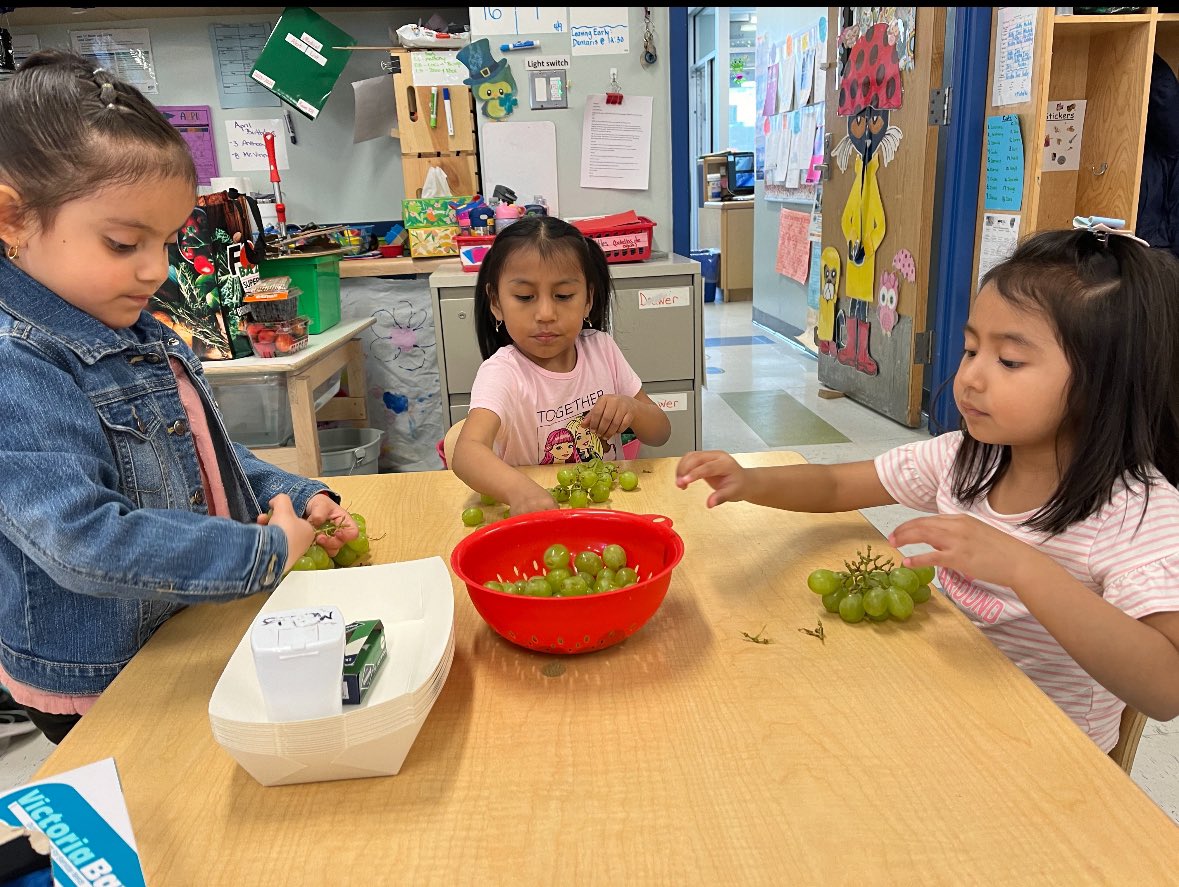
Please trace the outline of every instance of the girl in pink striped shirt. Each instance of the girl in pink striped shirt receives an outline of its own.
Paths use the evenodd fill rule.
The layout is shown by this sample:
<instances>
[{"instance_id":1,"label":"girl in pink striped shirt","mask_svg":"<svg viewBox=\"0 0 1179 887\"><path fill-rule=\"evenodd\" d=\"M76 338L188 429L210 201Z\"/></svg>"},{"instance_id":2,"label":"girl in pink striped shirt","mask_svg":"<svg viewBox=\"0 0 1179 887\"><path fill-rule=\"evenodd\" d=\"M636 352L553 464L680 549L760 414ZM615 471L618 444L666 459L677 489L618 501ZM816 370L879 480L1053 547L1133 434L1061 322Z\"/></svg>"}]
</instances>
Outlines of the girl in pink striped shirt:
<instances>
[{"instance_id":1,"label":"girl in pink striped shirt","mask_svg":"<svg viewBox=\"0 0 1179 887\"><path fill-rule=\"evenodd\" d=\"M676 470L680 488L702 478L714 489L707 506L742 500L793 511L834 512L898 503L934 514L898 526L888 541L897 547L924 543L933 550L903 559L906 567L936 566L944 593L1106 752L1117 742L1120 714L1127 703L1159 721L1179 716L1179 491L1179 396L1179 262L1133 238L1083 230L1039 233L1023 242L1012 257L987 273L971 308L953 394L963 418L962 430L891 450L869 462L745 469L724 452L690 453Z\"/></svg>"}]
</instances>

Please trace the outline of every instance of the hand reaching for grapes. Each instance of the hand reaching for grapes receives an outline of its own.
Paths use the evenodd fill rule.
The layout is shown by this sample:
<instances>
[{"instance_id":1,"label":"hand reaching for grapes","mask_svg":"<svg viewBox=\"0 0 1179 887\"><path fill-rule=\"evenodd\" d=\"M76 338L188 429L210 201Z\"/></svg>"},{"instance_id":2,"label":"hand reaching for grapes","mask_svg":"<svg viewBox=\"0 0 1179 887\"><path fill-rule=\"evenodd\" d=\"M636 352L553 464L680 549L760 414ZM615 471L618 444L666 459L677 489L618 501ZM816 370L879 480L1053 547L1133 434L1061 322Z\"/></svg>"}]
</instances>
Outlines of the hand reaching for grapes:
<instances>
[{"instance_id":1,"label":"hand reaching for grapes","mask_svg":"<svg viewBox=\"0 0 1179 887\"><path fill-rule=\"evenodd\" d=\"M636 412L637 402L634 398L615 394L608 394L599 398L583 420L583 426L598 434L603 440L607 441L631 426Z\"/></svg>"},{"instance_id":2,"label":"hand reaching for grapes","mask_svg":"<svg viewBox=\"0 0 1179 887\"><path fill-rule=\"evenodd\" d=\"M345 543L358 537L359 530L349 512L325 493L318 493L310 499L305 510L305 518L314 528L322 528L327 524L335 527L332 533L318 533L314 541L323 547L331 557L335 557Z\"/></svg>"},{"instance_id":3,"label":"hand reaching for grapes","mask_svg":"<svg viewBox=\"0 0 1179 887\"><path fill-rule=\"evenodd\" d=\"M261 525L275 525L284 531L288 545L288 557L283 571L284 576L315 539L315 529L309 521L299 517L295 512L290 498L285 494L280 494L269 500L270 512L258 515L257 523Z\"/></svg>"},{"instance_id":4,"label":"hand reaching for grapes","mask_svg":"<svg viewBox=\"0 0 1179 887\"><path fill-rule=\"evenodd\" d=\"M696 480L703 479L714 491L707 500L707 507L711 508L728 501L743 501L747 495L747 472L730 455L721 451L695 451L683 456L676 468L676 485L683 489Z\"/></svg>"},{"instance_id":5,"label":"hand reaching for grapes","mask_svg":"<svg viewBox=\"0 0 1179 887\"><path fill-rule=\"evenodd\" d=\"M961 514L932 516L913 519L898 526L889 537L890 544L897 548L907 545L924 544L931 546L935 550L903 558L906 567L939 566L953 570L972 579L1012 588L1016 586L1029 568L1035 569L1040 562L1047 567L1055 562L1028 544L972 516Z\"/></svg>"},{"instance_id":6,"label":"hand reaching for grapes","mask_svg":"<svg viewBox=\"0 0 1179 887\"><path fill-rule=\"evenodd\" d=\"M560 508L550 491L534 483L530 483L529 487L524 488L517 494L513 494L508 503L511 514L516 515Z\"/></svg>"}]
</instances>

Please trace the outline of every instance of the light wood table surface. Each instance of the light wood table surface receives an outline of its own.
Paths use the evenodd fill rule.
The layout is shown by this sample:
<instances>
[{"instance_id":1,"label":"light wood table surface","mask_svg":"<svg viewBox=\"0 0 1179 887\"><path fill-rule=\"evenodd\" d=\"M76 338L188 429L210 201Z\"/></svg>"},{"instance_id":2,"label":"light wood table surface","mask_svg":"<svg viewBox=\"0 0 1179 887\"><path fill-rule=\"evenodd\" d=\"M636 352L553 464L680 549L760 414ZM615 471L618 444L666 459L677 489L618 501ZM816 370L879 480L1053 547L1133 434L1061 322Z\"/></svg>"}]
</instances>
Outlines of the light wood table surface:
<instances>
[{"instance_id":1,"label":"light wood table surface","mask_svg":"<svg viewBox=\"0 0 1179 887\"><path fill-rule=\"evenodd\" d=\"M1179 878L1179 831L1159 808L939 594L907 623L847 625L826 613L804 582L811 569L837 566L865 545L890 550L860 514L800 515L733 503L708 512L703 484L682 492L673 485L674 458L634 462L642 471L639 491L614 493L614 508L670 516L687 547L662 607L640 631L618 646L569 658L533 653L503 641L481 620L456 579L455 661L443 690L398 776L270 788L261 787L212 740L206 709L215 683L262 600L194 607L174 617L135 658L37 773L38 779L113 755L149 881L152 885L691 884L1162 884ZM467 532L459 513L477 499L450 471L330 479L349 506L365 515L378 562L444 556ZM786 464L801 457L776 451L739 457L745 465ZM529 469L547 485L555 483L554 465ZM825 641L800 633L823 619ZM566 668L557 678L545 674L555 660ZM773 639L766 645L749 642L742 633Z\"/></svg>"},{"instance_id":2,"label":"light wood table surface","mask_svg":"<svg viewBox=\"0 0 1179 887\"><path fill-rule=\"evenodd\" d=\"M207 379L214 384L219 380L275 374L285 376L288 405L291 415L295 446L258 448L251 451L260 458L286 470L306 476L318 475L323 469L317 426L317 421L351 421L354 426L363 427L367 424L366 380L365 359L360 333L375 323L374 316L340 323L322 333L309 336L308 346L293 354L271 358L247 357L234 360L205 362L202 366ZM342 369L348 374L350 392L358 392L353 396L332 398L318 412L315 407L314 390Z\"/></svg>"}]
</instances>

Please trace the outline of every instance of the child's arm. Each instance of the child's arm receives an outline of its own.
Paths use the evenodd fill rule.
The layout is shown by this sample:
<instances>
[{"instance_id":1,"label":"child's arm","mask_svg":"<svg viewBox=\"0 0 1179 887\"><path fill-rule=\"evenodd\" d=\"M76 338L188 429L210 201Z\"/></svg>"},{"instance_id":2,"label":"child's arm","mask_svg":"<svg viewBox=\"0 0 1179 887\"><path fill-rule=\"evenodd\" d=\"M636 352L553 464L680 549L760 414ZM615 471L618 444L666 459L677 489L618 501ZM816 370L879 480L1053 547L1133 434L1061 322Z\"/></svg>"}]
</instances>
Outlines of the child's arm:
<instances>
[{"instance_id":1,"label":"child's arm","mask_svg":"<svg viewBox=\"0 0 1179 887\"><path fill-rule=\"evenodd\" d=\"M475 491L491 496L510 507L512 515L557 508L557 504L549 492L521 472L505 463L492 449L500 427L500 417L489 409L473 408L469 412L455 445L452 467L456 475Z\"/></svg>"},{"instance_id":2,"label":"child's arm","mask_svg":"<svg viewBox=\"0 0 1179 887\"><path fill-rule=\"evenodd\" d=\"M935 550L904 559L905 566L943 566L982 581L1009 587L1020 597L1032 615L1088 674L1119 698L1153 719L1167 721L1179 715L1179 612L1159 612L1136 619L1084 586L1047 554L969 515L943 515L913 519L899 526L888 539L894 547L923 543Z\"/></svg>"},{"instance_id":3,"label":"child's arm","mask_svg":"<svg viewBox=\"0 0 1179 887\"><path fill-rule=\"evenodd\" d=\"M583 425L607 441L628 428L632 429L639 440L648 445L659 446L666 443L671 433L671 424L665 413L640 389L634 397L612 394L600 397L586 416Z\"/></svg>"},{"instance_id":4,"label":"child's arm","mask_svg":"<svg viewBox=\"0 0 1179 887\"><path fill-rule=\"evenodd\" d=\"M726 501L740 501L797 512L841 512L896 503L881 482L874 462L869 460L842 464L808 464L774 467L742 468L732 456L720 451L690 452L680 460L676 470L676 484L683 489L696 480L704 479L714 490L707 502L709 509Z\"/></svg>"}]
</instances>

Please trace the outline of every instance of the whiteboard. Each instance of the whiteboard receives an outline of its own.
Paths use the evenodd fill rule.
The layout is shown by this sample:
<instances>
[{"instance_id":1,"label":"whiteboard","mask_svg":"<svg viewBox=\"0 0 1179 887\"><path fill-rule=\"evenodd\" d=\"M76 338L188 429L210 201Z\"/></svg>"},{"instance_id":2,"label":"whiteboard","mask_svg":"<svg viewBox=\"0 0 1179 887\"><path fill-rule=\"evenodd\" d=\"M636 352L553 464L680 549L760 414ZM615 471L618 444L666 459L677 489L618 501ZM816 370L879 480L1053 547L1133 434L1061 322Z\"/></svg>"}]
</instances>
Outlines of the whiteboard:
<instances>
[{"instance_id":1,"label":"whiteboard","mask_svg":"<svg viewBox=\"0 0 1179 887\"><path fill-rule=\"evenodd\" d=\"M503 185L516 192L518 205L532 203L535 195L543 195L547 203L549 215L559 216L556 138L555 122L551 121L524 122L492 121L484 123L479 132L482 181L485 197L490 199L496 185Z\"/></svg>"}]
</instances>

